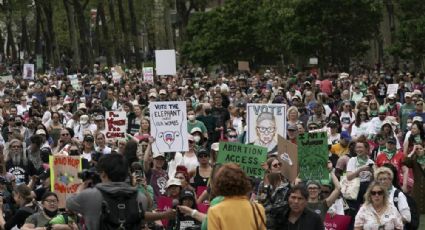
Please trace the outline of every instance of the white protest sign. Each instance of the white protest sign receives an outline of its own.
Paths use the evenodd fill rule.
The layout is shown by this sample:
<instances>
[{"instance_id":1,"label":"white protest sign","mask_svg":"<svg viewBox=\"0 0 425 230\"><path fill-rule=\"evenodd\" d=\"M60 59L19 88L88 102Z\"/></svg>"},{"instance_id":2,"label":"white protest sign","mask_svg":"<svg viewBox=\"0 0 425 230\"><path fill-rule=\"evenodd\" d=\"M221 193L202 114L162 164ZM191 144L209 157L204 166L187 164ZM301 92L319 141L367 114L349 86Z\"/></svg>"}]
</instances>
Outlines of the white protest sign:
<instances>
[{"instance_id":1,"label":"white protest sign","mask_svg":"<svg viewBox=\"0 0 425 230\"><path fill-rule=\"evenodd\" d=\"M176 55L175 50L155 50L156 73L158 75L175 75L176 73Z\"/></svg>"},{"instance_id":2,"label":"white protest sign","mask_svg":"<svg viewBox=\"0 0 425 230\"><path fill-rule=\"evenodd\" d=\"M120 72L121 71L118 71L117 67L112 67L111 69L112 79L114 83L120 83L120 82L122 76Z\"/></svg>"},{"instance_id":3,"label":"white protest sign","mask_svg":"<svg viewBox=\"0 0 425 230\"><path fill-rule=\"evenodd\" d=\"M73 74L75 75L68 75L68 79L69 79L72 86L74 90L80 90L81 88L79 83L77 74Z\"/></svg>"},{"instance_id":4,"label":"white protest sign","mask_svg":"<svg viewBox=\"0 0 425 230\"><path fill-rule=\"evenodd\" d=\"M318 58L313 57L309 59L309 64L313 65L317 65L318 63Z\"/></svg>"},{"instance_id":5,"label":"white protest sign","mask_svg":"<svg viewBox=\"0 0 425 230\"><path fill-rule=\"evenodd\" d=\"M28 80L34 80L34 64L24 64L23 69L23 79Z\"/></svg>"},{"instance_id":6,"label":"white protest sign","mask_svg":"<svg viewBox=\"0 0 425 230\"><path fill-rule=\"evenodd\" d=\"M387 89L387 95L393 94L396 95L398 90L399 85L397 84L388 84Z\"/></svg>"},{"instance_id":7,"label":"white protest sign","mask_svg":"<svg viewBox=\"0 0 425 230\"><path fill-rule=\"evenodd\" d=\"M107 110L105 119L106 135L105 135L107 140L110 140L116 138L124 138L126 137L127 125L127 119L126 112L124 111L108 111Z\"/></svg>"},{"instance_id":8,"label":"white protest sign","mask_svg":"<svg viewBox=\"0 0 425 230\"><path fill-rule=\"evenodd\" d=\"M154 153L165 152L184 152L189 150L188 141L187 122L186 105L185 101L169 101L165 102L150 102L149 107L150 115L151 135L155 140L152 146L152 150Z\"/></svg>"},{"instance_id":9,"label":"white protest sign","mask_svg":"<svg viewBox=\"0 0 425 230\"><path fill-rule=\"evenodd\" d=\"M153 81L153 67L144 67L143 70L143 82L149 83L153 83L154 79Z\"/></svg>"},{"instance_id":10,"label":"white protest sign","mask_svg":"<svg viewBox=\"0 0 425 230\"><path fill-rule=\"evenodd\" d=\"M247 143L251 143L257 145L268 148L268 154L272 153L277 152L278 134L286 139L286 126L287 128L286 119L287 109L285 104L247 104L247 122L248 126L247 135Z\"/></svg>"}]
</instances>

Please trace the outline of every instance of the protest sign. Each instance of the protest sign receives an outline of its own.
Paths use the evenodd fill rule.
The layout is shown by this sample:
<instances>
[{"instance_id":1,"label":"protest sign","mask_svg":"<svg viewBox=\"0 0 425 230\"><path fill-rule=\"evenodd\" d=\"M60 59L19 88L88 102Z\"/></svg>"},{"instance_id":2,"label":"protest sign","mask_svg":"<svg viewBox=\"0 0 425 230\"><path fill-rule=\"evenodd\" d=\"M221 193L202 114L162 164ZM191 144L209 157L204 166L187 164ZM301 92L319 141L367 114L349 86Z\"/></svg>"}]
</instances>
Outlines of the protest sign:
<instances>
[{"instance_id":1,"label":"protest sign","mask_svg":"<svg viewBox=\"0 0 425 230\"><path fill-rule=\"evenodd\" d=\"M230 142L219 142L219 150L217 162L220 163L227 163L232 162L236 163L246 172L248 176L260 178L263 178L264 174L264 170L260 165L265 162L267 158L267 148L253 145Z\"/></svg>"},{"instance_id":2,"label":"protest sign","mask_svg":"<svg viewBox=\"0 0 425 230\"><path fill-rule=\"evenodd\" d=\"M68 75L68 79L69 79L71 84L73 88L73 89L78 90L80 90L81 89L78 78L77 74L73 74L75 75Z\"/></svg>"},{"instance_id":3,"label":"protest sign","mask_svg":"<svg viewBox=\"0 0 425 230\"><path fill-rule=\"evenodd\" d=\"M273 153L277 152L277 142L278 140L277 135L281 135L281 136L286 138L286 114L287 109L285 104L247 104L247 122L248 126L247 133L247 143L251 143L258 146L267 147L269 153Z\"/></svg>"},{"instance_id":4,"label":"protest sign","mask_svg":"<svg viewBox=\"0 0 425 230\"><path fill-rule=\"evenodd\" d=\"M329 178L329 171L327 170L328 152L328 144L327 135L325 131L320 133L304 133L298 135L297 141L298 153L299 171L300 173L299 177L303 180L314 180L318 181Z\"/></svg>"},{"instance_id":5,"label":"protest sign","mask_svg":"<svg viewBox=\"0 0 425 230\"><path fill-rule=\"evenodd\" d=\"M245 61L238 61L238 70L243 71L250 71L249 62Z\"/></svg>"},{"instance_id":6,"label":"protest sign","mask_svg":"<svg viewBox=\"0 0 425 230\"><path fill-rule=\"evenodd\" d=\"M163 196L159 196L158 199L157 203L158 209L159 211L163 212L173 208L173 200L171 198ZM166 219L162 219L161 221L163 225L164 226L168 226L168 220Z\"/></svg>"},{"instance_id":7,"label":"protest sign","mask_svg":"<svg viewBox=\"0 0 425 230\"><path fill-rule=\"evenodd\" d=\"M143 82L149 83L153 83L154 79L153 78L153 67L144 67L143 70Z\"/></svg>"},{"instance_id":8,"label":"protest sign","mask_svg":"<svg viewBox=\"0 0 425 230\"><path fill-rule=\"evenodd\" d=\"M59 208L65 208L65 202L67 197L71 194L76 193L78 186L83 182L78 177L78 172L81 172L82 167L81 162L81 156L76 156L56 155L54 156L49 156L50 172L51 187L51 191L56 193L58 195L59 203Z\"/></svg>"},{"instance_id":9,"label":"protest sign","mask_svg":"<svg viewBox=\"0 0 425 230\"><path fill-rule=\"evenodd\" d=\"M175 75L176 73L176 55L175 50L155 50L156 73L158 75Z\"/></svg>"},{"instance_id":10,"label":"protest sign","mask_svg":"<svg viewBox=\"0 0 425 230\"><path fill-rule=\"evenodd\" d=\"M123 73L121 69L121 67L117 66L113 67L111 69L112 78L113 82L117 84L118 83L120 83Z\"/></svg>"},{"instance_id":11,"label":"protest sign","mask_svg":"<svg viewBox=\"0 0 425 230\"><path fill-rule=\"evenodd\" d=\"M387 89L387 95L393 94L396 95L398 90L399 84L388 84Z\"/></svg>"},{"instance_id":12,"label":"protest sign","mask_svg":"<svg viewBox=\"0 0 425 230\"><path fill-rule=\"evenodd\" d=\"M28 80L34 80L34 75L35 77L34 70L34 64L24 64L23 69L23 79Z\"/></svg>"},{"instance_id":13,"label":"protest sign","mask_svg":"<svg viewBox=\"0 0 425 230\"><path fill-rule=\"evenodd\" d=\"M318 58L314 57L310 58L309 59L309 64L312 65L317 65L318 63Z\"/></svg>"},{"instance_id":14,"label":"protest sign","mask_svg":"<svg viewBox=\"0 0 425 230\"><path fill-rule=\"evenodd\" d=\"M351 221L351 216L339 215L336 214L332 216L328 214L327 213L325 219L324 224L325 230L344 230L348 229L349 226Z\"/></svg>"},{"instance_id":15,"label":"protest sign","mask_svg":"<svg viewBox=\"0 0 425 230\"><path fill-rule=\"evenodd\" d=\"M167 102L150 102L149 107L150 114L151 136L154 137L155 141L152 146L153 153L166 152L184 152L189 150L188 141L187 122L186 105L186 101L169 101Z\"/></svg>"},{"instance_id":16,"label":"protest sign","mask_svg":"<svg viewBox=\"0 0 425 230\"><path fill-rule=\"evenodd\" d=\"M126 112L124 111L107 111L106 114L105 125L106 129L106 133L105 135L107 140L110 140L116 138L124 138L126 137L127 125L127 119Z\"/></svg>"},{"instance_id":17,"label":"protest sign","mask_svg":"<svg viewBox=\"0 0 425 230\"><path fill-rule=\"evenodd\" d=\"M282 164L281 170L283 175L291 182L295 181L296 178L298 174L298 162L297 149L297 145L283 138L282 136L278 135L278 159Z\"/></svg>"},{"instance_id":18,"label":"protest sign","mask_svg":"<svg viewBox=\"0 0 425 230\"><path fill-rule=\"evenodd\" d=\"M8 75L6 76L0 76L0 81L5 83L8 82L12 81L13 80L13 76L12 75Z\"/></svg>"}]
</instances>

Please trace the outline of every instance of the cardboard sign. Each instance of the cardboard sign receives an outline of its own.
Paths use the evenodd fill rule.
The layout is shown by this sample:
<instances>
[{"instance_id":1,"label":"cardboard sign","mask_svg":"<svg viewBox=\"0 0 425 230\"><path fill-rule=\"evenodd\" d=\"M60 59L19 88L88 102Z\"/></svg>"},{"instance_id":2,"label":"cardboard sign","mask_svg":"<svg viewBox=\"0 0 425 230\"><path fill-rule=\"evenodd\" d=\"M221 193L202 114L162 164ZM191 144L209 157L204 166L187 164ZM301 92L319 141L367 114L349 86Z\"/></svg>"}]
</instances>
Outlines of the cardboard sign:
<instances>
[{"instance_id":1,"label":"cardboard sign","mask_svg":"<svg viewBox=\"0 0 425 230\"><path fill-rule=\"evenodd\" d=\"M143 82L149 83L153 83L154 82L153 73L154 75L153 68L154 67L144 67L143 70Z\"/></svg>"},{"instance_id":2,"label":"cardboard sign","mask_svg":"<svg viewBox=\"0 0 425 230\"><path fill-rule=\"evenodd\" d=\"M106 112L105 121L106 133L105 135L107 140L112 140L116 138L126 138L127 124L128 123L126 113L125 111L108 111Z\"/></svg>"},{"instance_id":3,"label":"cardboard sign","mask_svg":"<svg viewBox=\"0 0 425 230\"><path fill-rule=\"evenodd\" d=\"M396 95L399 87L399 84L388 84L387 89L387 95L393 94Z\"/></svg>"},{"instance_id":4,"label":"cardboard sign","mask_svg":"<svg viewBox=\"0 0 425 230\"><path fill-rule=\"evenodd\" d=\"M186 101L168 101L166 102L151 102L149 105L151 132L151 136L155 138L155 141L152 146L152 150L154 153L165 152L184 152L189 150L188 139L187 124Z\"/></svg>"},{"instance_id":5,"label":"cardboard sign","mask_svg":"<svg viewBox=\"0 0 425 230\"><path fill-rule=\"evenodd\" d=\"M286 120L287 108L285 104L247 104L247 122L248 126L247 133L247 143L251 143L258 146L267 147L269 154L277 152L278 135L281 135L282 137L286 137L286 126L287 128Z\"/></svg>"},{"instance_id":6,"label":"cardboard sign","mask_svg":"<svg viewBox=\"0 0 425 230\"><path fill-rule=\"evenodd\" d=\"M219 150L217 162L220 163L227 163L232 162L238 164L245 172L248 176L252 177L263 178L264 174L264 170L260 165L265 162L267 158L267 148L253 145L248 145L239 143L229 142L219 142Z\"/></svg>"},{"instance_id":7,"label":"cardboard sign","mask_svg":"<svg viewBox=\"0 0 425 230\"><path fill-rule=\"evenodd\" d=\"M51 187L51 191L56 193L58 195L59 203L59 208L65 208L66 198L71 194L76 193L78 186L83 182L78 177L78 172L81 172L82 167L81 162L81 158L78 156L74 156L56 155L54 156L49 156L50 172Z\"/></svg>"},{"instance_id":8,"label":"cardboard sign","mask_svg":"<svg viewBox=\"0 0 425 230\"><path fill-rule=\"evenodd\" d=\"M35 73L34 72L34 64L24 64L23 69L23 79L28 80L34 80Z\"/></svg>"},{"instance_id":9,"label":"cardboard sign","mask_svg":"<svg viewBox=\"0 0 425 230\"><path fill-rule=\"evenodd\" d=\"M175 50L155 50L156 73L158 75L175 75L176 73L176 54Z\"/></svg>"},{"instance_id":10,"label":"cardboard sign","mask_svg":"<svg viewBox=\"0 0 425 230\"><path fill-rule=\"evenodd\" d=\"M298 164L297 145L285 139L281 136L279 134L278 139L278 159L282 164L281 170L283 175L291 182L295 181L296 178L298 174Z\"/></svg>"},{"instance_id":11,"label":"cardboard sign","mask_svg":"<svg viewBox=\"0 0 425 230\"><path fill-rule=\"evenodd\" d=\"M303 180L313 180L318 181L329 178L329 171L327 170L328 152L328 144L327 135L325 131L320 133L307 133L299 134L297 140L299 168L300 175L298 176Z\"/></svg>"},{"instance_id":12,"label":"cardboard sign","mask_svg":"<svg viewBox=\"0 0 425 230\"><path fill-rule=\"evenodd\" d=\"M243 71L250 71L249 62L247 61L238 61L238 70Z\"/></svg>"}]
</instances>

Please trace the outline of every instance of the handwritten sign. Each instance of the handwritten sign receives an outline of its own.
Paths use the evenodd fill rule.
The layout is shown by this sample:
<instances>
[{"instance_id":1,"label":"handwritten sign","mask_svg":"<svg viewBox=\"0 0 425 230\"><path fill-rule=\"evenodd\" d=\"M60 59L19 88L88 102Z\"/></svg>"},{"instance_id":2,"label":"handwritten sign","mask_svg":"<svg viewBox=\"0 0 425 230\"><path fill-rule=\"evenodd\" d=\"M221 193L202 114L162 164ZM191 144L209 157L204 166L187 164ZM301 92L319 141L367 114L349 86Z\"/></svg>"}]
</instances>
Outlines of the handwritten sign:
<instances>
[{"instance_id":1,"label":"handwritten sign","mask_svg":"<svg viewBox=\"0 0 425 230\"><path fill-rule=\"evenodd\" d=\"M69 79L72 86L74 90L80 90L81 88L79 83L77 74L73 74L75 75L68 75L68 79Z\"/></svg>"},{"instance_id":2,"label":"handwritten sign","mask_svg":"<svg viewBox=\"0 0 425 230\"><path fill-rule=\"evenodd\" d=\"M163 196L159 196L158 199L157 203L159 211L163 212L168 210L173 208L173 200L171 198ZM168 226L168 220L164 219L161 220L163 226Z\"/></svg>"},{"instance_id":3,"label":"handwritten sign","mask_svg":"<svg viewBox=\"0 0 425 230\"><path fill-rule=\"evenodd\" d=\"M78 177L78 172L80 172L82 167L81 162L81 158L78 156L54 155L56 156L49 156L50 171L51 187L51 191L56 193L58 195L59 203L59 208L65 208L65 202L67 197L71 194L76 193L78 186L83 182Z\"/></svg>"},{"instance_id":4,"label":"handwritten sign","mask_svg":"<svg viewBox=\"0 0 425 230\"><path fill-rule=\"evenodd\" d=\"M248 176L260 178L264 177L264 170L260 165L265 162L267 158L267 148L253 145L248 145L239 143L227 142L219 142L219 150L217 162L220 163L226 163L233 162L237 164L246 172Z\"/></svg>"},{"instance_id":5,"label":"handwritten sign","mask_svg":"<svg viewBox=\"0 0 425 230\"><path fill-rule=\"evenodd\" d=\"M285 139L279 135L278 138L278 159L282 164L281 170L283 175L291 182L295 181L296 178L298 174L298 164L297 145Z\"/></svg>"},{"instance_id":6,"label":"handwritten sign","mask_svg":"<svg viewBox=\"0 0 425 230\"><path fill-rule=\"evenodd\" d=\"M153 67L144 67L143 70L143 82L149 83L153 83L154 79L153 78L154 71L153 73Z\"/></svg>"},{"instance_id":7,"label":"handwritten sign","mask_svg":"<svg viewBox=\"0 0 425 230\"><path fill-rule=\"evenodd\" d=\"M149 105L150 116L151 132L151 136L155 138L155 142L153 144L152 149L154 153L165 152L177 152L175 151L183 152L188 151L189 147L188 146L187 118L186 109L186 101L171 101L169 102L151 102Z\"/></svg>"},{"instance_id":8,"label":"handwritten sign","mask_svg":"<svg viewBox=\"0 0 425 230\"><path fill-rule=\"evenodd\" d=\"M396 95L398 90L399 84L388 84L387 89L387 95L393 94Z\"/></svg>"},{"instance_id":9,"label":"handwritten sign","mask_svg":"<svg viewBox=\"0 0 425 230\"><path fill-rule=\"evenodd\" d=\"M126 137L127 125L127 119L126 112L124 111L107 111L106 114L105 124L106 130L106 139L109 140L116 138L124 138Z\"/></svg>"},{"instance_id":10,"label":"handwritten sign","mask_svg":"<svg viewBox=\"0 0 425 230\"><path fill-rule=\"evenodd\" d=\"M328 146L327 135L325 131L320 133L305 133L299 134L297 141L298 151L298 155L300 178L303 180L314 180L318 181L329 178L329 171L327 170L328 152Z\"/></svg>"},{"instance_id":11,"label":"handwritten sign","mask_svg":"<svg viewBox=\"0 0 425 230\"><path fill-rule=\"evenodd\" d=\"M287 109L285 104L247 104L247 116L248 122L247 139L247 143L252 143L252 144L268 148L268 153L277 153L277 148L278 134L286 138L286 114Z\"/></svg>"}]
</instances>

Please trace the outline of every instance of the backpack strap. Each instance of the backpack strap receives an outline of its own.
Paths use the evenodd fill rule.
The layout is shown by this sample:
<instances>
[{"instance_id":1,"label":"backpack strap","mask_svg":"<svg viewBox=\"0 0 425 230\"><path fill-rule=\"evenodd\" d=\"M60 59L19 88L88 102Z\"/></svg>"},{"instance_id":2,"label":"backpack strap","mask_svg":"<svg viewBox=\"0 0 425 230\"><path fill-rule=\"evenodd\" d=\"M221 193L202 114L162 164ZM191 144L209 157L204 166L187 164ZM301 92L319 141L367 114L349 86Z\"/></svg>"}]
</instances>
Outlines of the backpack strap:
<instances>
[{"instance_id":1,"label":"backpack strap","mask_svg":"<svg viewBox=\"0 0 425 230\"><path fill-rule=\"evenodd\" d=\"M399 211L398 203L399 199L398 197L400 192L400 191L399 189L395 189L394 193L393 200L394 205L397 209Z\"/></svg>"}]
</instances>

